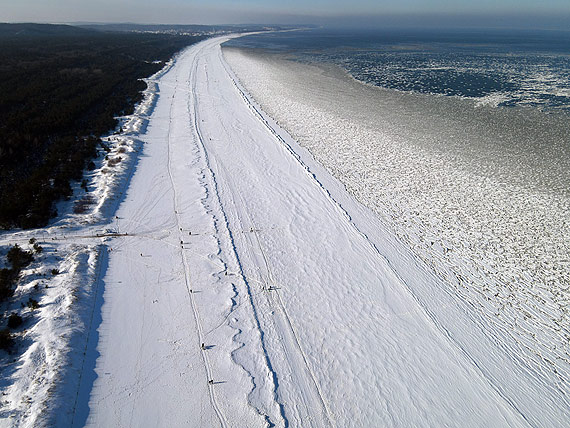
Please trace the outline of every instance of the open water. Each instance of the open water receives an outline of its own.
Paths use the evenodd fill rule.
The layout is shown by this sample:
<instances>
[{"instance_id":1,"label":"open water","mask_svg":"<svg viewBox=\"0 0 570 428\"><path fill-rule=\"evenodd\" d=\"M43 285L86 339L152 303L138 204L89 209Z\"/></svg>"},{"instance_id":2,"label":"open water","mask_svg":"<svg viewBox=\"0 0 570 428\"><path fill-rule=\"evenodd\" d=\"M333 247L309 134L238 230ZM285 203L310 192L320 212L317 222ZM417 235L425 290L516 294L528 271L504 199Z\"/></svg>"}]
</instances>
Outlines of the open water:
<instances>
[{"instance_id":1,"label":"open water","mask_svg":"<svg viewBox=\"0 0 570 428\"><path fill-rule=\"evenodd\" d=\"M273 52L290 54L300 61L315 62L330 62L341 66L358 80L381 87L406 91L475 98L484 103L500 106L533 106L545 109L562 109L570 112L570 32L552 31L441 31L397 30L337 31L322 29L251 35L229 41L226 46L264 49Z\"/></svg>"}]
</instances>

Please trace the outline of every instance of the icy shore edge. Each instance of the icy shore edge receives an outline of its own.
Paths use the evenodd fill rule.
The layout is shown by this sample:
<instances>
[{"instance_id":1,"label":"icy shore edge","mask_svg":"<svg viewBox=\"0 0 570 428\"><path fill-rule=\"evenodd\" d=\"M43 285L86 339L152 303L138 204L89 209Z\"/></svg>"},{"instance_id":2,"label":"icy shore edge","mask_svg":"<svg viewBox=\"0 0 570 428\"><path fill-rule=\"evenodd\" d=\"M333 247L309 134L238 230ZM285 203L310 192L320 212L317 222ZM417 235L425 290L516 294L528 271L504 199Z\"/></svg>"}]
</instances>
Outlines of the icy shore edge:
<instances>
[{"instance_id":1,"label":"icy shore edge","mask_svg":"<svg viewBox=\"0 0 570 428\"><path fill-rule=\"evenodd\" d=\"M551 334L560 340L563 332L557 325L552 326L552 320L562 323L566 310L549 304L547 308L527 307L542 302L545 295L538 295L536 287L521 289L520 305L515 305L511 284L490 285L488 278L481 278L478 271L472 271L476 287L470 287L465 276L455 276L450 262L456 262L462 254L452 253L444 242L435 249L444 254L438 258L441 263L428 263L448 289L441 292L449 302L449 314L437 309L433 314L437 320L467 353L493 383L518 405L526 402L529 406L523 411L533 419L541 413L555 419L568 412L567 393L568 348L547 340L537 343L537 337ZM340 165L329 162L306 140L312 138L311 134L305 134L294 125L300 121L314 124L315 119L322 121L315 131L324 134L324 139L333 137L327 130L331 123L326 115L303 107L304 98L287 97L285 84L278 82L270 92L267 82L271 81L271 61L244 59L240 58L240 50L235 48L223 48L224 56L237 75L236 79L246 95L261 113L276 128L282 127L299 142L300 150L309 161L321 162L326 170L346 185L346 190L363 204L377 211L376 206L360 193L349 179L354 178ZM541 398L545 404L540 412L532 412L531 407L539 408L526 396L522 396L516 385L510 385L502 379L502 371L527 379L525 388L547 391ZM426 289L426 284L415 284L412 278L415 293L428 303L433 290ZM320 96L310 83L310 77L306 75L301 83L297 82L307 93L307 98ZM398 241L413 251L418 244L413 237L400 236ZM387 216L381 220L392 230L394 218ZM537 330L536 325L544 322L549 317L547 329ZM351 126L339 119L339 126L344 125L349 137ZM299 107L297 116L288 116L294 106ZM561 399L567 404L558 409L554 403ZM294 81L297 74L293 72L284 79ZM291 67L311 67L291 62ZM407 213L403 209L400 221L405 221ZM370 178L362 174L358 179L365 182ZM493 350L493 355L486 355L484 349ZM492 298L496 293L499 299L496 305ZM254 77L264 84L252 83ZM515 329L509 327L509 322L514 322ZM336 145L329 144L333 153ZM235 57L228 59L228 51ZM504 303L503 289L507 295ZM477 350L473 343L480 343ZM373 236L375 231L367 231Z\"/></svg>"}]
</instances>

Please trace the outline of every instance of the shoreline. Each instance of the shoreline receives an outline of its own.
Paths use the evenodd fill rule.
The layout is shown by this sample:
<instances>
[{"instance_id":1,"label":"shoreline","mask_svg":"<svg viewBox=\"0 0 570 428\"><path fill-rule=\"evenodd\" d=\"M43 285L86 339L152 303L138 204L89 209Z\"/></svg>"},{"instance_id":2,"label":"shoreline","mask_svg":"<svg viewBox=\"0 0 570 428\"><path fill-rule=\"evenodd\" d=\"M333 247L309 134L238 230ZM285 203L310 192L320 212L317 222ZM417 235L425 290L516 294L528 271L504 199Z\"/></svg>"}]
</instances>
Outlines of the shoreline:
<instances>
[{"instance_id":1,"label":"shoreline","mask_svg":"<svg viewBox=\"0 0 570 428\"><path fill-rule=\"evenodd\" d=\"M295 91L300 89L294 86L302 81L293 82L295 77L277 82L277 68L292 71L297 78L305 72L310 78L329 83L339 82L340 96L349 91L354 96L364 96L368 107L374 106L371 110L381 112L391 107L399 110L388 118L393 120L400 114L411 121L406 127L418 130L404 129L400 122L396 125L401 129L386 126L386 120L378 120L389 131L396 130L396 137L406 139L405 143L419 150L448 152L458 161L466 150L473 156L474 149L468 146L471 131L481 139L477 161L486 169L494 168L499 170L503 179L516 186L541 186L541 192L570 193L566 184L570 179L570 162L560 158L560 154L570 151L570 143L566 140L568 112L555 110L545 111L531 106L517 106L499 107L481 103L480 99L439 94L427 94L381 87L359 80L342 67L332 63L298 61L292 54L271 52L265 49L230 47L222 46L223 52L238 52L264 62L267 66L275 65L271 73L276 88L283 89L289 84ZM539 126L546 119L551 119L554 127L543 140L548 143L544 152L538 152L534 159L522 157L538 147L533 146L534 140L524 133L528 129ZM447 133L434 134L438 139L430 142L417 136L434 130L429 129L430 121L442 126ZM497 141L489 141L496 131L512 120L517 126L504 130ZM358 117L359 126L377 127L376 118ZM325 93L323 99L331 96L321 87L313 91L310 86L305 89L313 95L320 96L318 90ZM463 161L462 167L477 172L480 168ZM536 168L548 175L546 182L535 174ZM457 135L461 140L444 138L454 131L460 131ZM486 120L492 129L480 129L481 120ZM517 174L516 168L527 168L526 175ZM452 129L456 123L467 127L463 130ZM350 116L354 103L347 106L346 113ZM274 104L265 106L277 111ZM446 115L450 116L448 123L442 118ZM456 116L451 118L450 111ZM472 114L479 116L471 119ZM500 160L493 160L498 155Z\"/></svg>"},{"instance_id":2,"label":"shoreline","mask_svg":"<svg viewBox=\"0 0 570 428\"><path fill-rule=\"evenodd\" d=\"M475 107L473 101L401 93L362 84L338 69L330 73L327 66L301 64L275 55L259 54L233 47L223 49L225 58L255 101L321 163L328 171L345 185L348 192L386 221L399 238L437 275L442 279L477 324L492 326L510 339L512 347L549 374L542 379L546 383L567 383L570 375L570 351L563 332L569 324L564 285L570 277L570 266L565 258L570 249L564 238L568 223L569 196L562 180L556 183L565 160L556 162L560 169L544 178L539 167L526 171L524 161L541 163L559 156L555 140L554 149L532 160L520 147L508 146L487 154L489 159L482 158L476 149L492 148L494 141L490 136L474 149L468 132L479 125L474 119L465 130L457 132L456 117L465 118L472 112L483 113L480 117L498 120L497 125L489 119L491 132L486 130L475 135L488 135L504 121L513 118L523 124L527 111L498 111L490 107ZM543 181L556 186L551 193L534 185L520 185L527 171L536 174L536 183ZM511 158L512 170L502 167L502 174L487 176L485 170L493 172L493 158ZM445 131L465 139L446 151ZM420 122L427 117L440 126L435 132ZM451 115L459 104L466 106L459 116ZM518 137L530 129L527 125L514 133ZM471 160L460 157L464 148L472 156ZM539 122L542 114L531 112L530 117ZM371 117L366 116L366 108L376 114ZM559 121L562 131L568 127Z\"/></svg>"}]
</instances>

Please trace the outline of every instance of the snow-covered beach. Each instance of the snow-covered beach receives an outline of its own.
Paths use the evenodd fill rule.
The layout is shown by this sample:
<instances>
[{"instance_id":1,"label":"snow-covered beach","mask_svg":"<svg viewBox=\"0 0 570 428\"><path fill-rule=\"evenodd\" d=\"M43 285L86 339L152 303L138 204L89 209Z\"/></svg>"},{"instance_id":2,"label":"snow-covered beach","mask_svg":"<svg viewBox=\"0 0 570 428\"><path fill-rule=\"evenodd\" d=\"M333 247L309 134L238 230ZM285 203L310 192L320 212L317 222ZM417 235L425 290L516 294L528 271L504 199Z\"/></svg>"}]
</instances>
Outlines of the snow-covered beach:
<instances>
[{"instance_id":1,"label":"snow-covered beach","mask_svg":"<svg viewBox=\"0 0 570 428\"><path fill-rule=\"evenodd\" d=\"M413 252L440 277L441 292L454 295L452 305L464 312L506 352L516 359L546 388L558 384L563 395L567 394L570 371L568 285L570 281L570 211L567 114L549 114L528 108L509 109L486 106L475 100L401 92L358 83L336 66L287 60L286 56L246 49L224 48L225 57L262 108L309 150L361 202L375 211ZM439 302L428 297L433 290L428 290L425 298L434 314L448 319L442 323L452 332L456 329L454 310L438 308ZM465 343L466 348L477 347L477 343Z\"/></svg>"},{"instance_id":2,"label":"snow-covered beach","mask_svg":"<svg viewBox=\"0 0 570 428\"><path fill-rule=\"evenodd\" d=\"M519 269L519 259L506 266L502 258L481 268L479 247L469 246L487 239L484 227L469 237L453 220L443 224L428 200L445 187L453 213L477 220L478 206L465 204L464 199L498 198L487 203L501 211L501 190L514 211L533 203L537 240L546 229L551 237L535 247L554 248L549 255L568 254L566 232L568 199L538 191L521 200L511 198L517 176L509 174L498 190L494 181L479 181L477 191L464 195L465 185L449 166L443 150L439 158L419 143L406 147L406 135L389 119L407 114L405 96L399 105L393 99L357 110L350 100L362 103L371 89L330 70L221 49L225 36L190 46L153 82L147 108L137 119L149 122L137 128L134 143L140 151L124 196L115 189L119 209L104 211L72 231L99 250L98 264L89 258L90 293L75 295L81 304L69 307L87 317L88 344L60 341L73 356L68 372L50 372L49 389L35 407L23 405L18 421L21 426L275 426L279 427L370 426L564 426L570 416L568 372L567 265L539 265L536 270L553 276L544 286ZM512 231L532 220L515 216L512 223L498 223L493 232L510 260L511 245L527 255ZM565 167L544 176L536 165L538 187L565 179ZM114 236L99 238L95 234L106 220ZM482 163L489 167L505 153L498 151ZM385 112L387 119L377 124L379 111ZM420 237L426 229L434 235ZM14 400L21 390L11 390Z\"/></svg>"}]
</instances>

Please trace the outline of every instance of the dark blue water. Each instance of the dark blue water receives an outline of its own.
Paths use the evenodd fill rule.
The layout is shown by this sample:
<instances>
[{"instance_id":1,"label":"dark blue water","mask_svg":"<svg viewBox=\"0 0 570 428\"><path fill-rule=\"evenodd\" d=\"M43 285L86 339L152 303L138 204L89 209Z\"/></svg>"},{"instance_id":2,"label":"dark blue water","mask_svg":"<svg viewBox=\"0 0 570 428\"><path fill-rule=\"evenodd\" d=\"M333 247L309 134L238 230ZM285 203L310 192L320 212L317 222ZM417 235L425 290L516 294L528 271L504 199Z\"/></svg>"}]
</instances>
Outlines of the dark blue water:
<instances>
[{"instance_id":1,"label":"dark blue water","mask_svg":"<svg viewBox=\"0 0 570 428\"><path fill-rule=\"evenodd\" d=\"M406 91L476 98L501 106L529 105L547 109L561 109L570 111L570 32L552 31L415 31L411 30L361 31L337 31L319 29L303 31L251 35L229 41L228 46L262 49L272 52L289 54L298 60L312 62L317 61L332 62L345 68L352 76L361 81L382 87Z\"/></svg>"}]
</instances>

